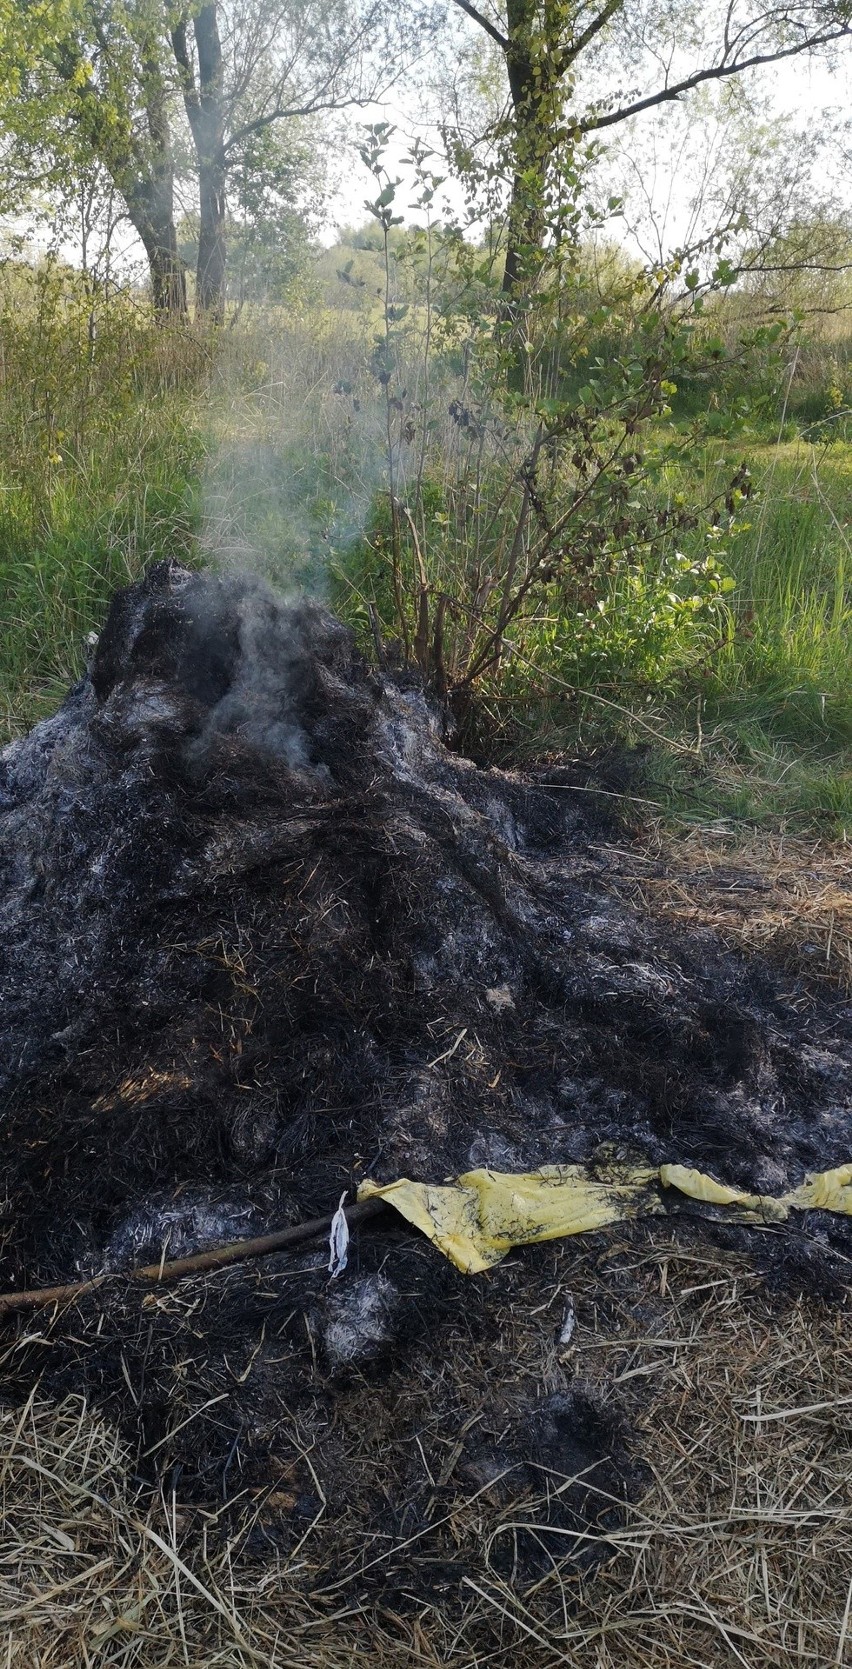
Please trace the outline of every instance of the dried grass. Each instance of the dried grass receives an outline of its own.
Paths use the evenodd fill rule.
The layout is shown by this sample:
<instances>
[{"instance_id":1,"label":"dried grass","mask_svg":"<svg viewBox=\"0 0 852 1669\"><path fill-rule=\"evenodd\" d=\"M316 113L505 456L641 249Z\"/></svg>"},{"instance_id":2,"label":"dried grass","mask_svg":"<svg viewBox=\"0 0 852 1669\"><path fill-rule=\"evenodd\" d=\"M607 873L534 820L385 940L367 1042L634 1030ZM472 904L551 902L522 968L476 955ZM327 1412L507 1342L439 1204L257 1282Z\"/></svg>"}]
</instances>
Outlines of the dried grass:
<instances>
[{"instance_id":1,"label":"dried grass","mask_svg":"<svg viewBox=\"0 0 852 1669\"><path fill-rule=\"evenodd\" d=\"M840 1665L852 1662L852 1393L852 1350L847 1317L800 1302L781 1316L754 1288L754 1276L733 1257L686 1256L674 1249L670 1259L648 1256L648 1282L664 1285L669 1303L664 1335L589 1340L588 1350L607 1357L611 1385L649 1378L656 1391L638 1422L654 1482L622 1526L607 1537L616 1557L593 1580L570 1587L556 1571L537 1596L520 1599L495 1584L484 1604L499 1604L553 1648L549 1661L570 1663L578 1669L680 1669L688 1665L744 1664L749 1669L792 1669L792 1665ZM549 1630L543 1626L546 1588L552 1589Z\"/></svg>"},{"instance_id":2,"label":"dried grass","mask_svg":"<svg viewBox=\"0 0 852 1669\"><path fill-rule=\"evenodd\" d=\"M510 1304L501 1318L500 1348L530 1349L533 1326L550 1337L566 1272L573 1282L578 1325L567 1351L554 1344L544 1376L553 1384L576 1375L628 1407L649 1472L649 1488L600 1541L605 1562L590 1576L558 1561L531 1589L514 1586L498 1553L520 1531L528 1538L545 1519L546 1498L567 1481L544 1477L541 1498L500 1509L481 1488L456 1501L440 1532L465 1561L460 1602L400 1597L398 1585L371 1598L337 1579L341 1527L317 1523L291 1558L253 1566L225 1536L215 1514L189 1514L167 1498L147 1502L131 1483L126 1457L107 1424L75 1397L55 1406L34 1398L2 1418L0 1617L9 1641L0 1661L8 1669L158 1669L167 1665L331 1669L362 1663L397 1669L571 1664L574 1669L680 1669L728 1664L764 1669L852 1664L852 1342L846 1313L804 1300L778 1308L740 1253L662 1243L647 1233L572 1258L571 1248L553 1248L553 1267L540 1263L528 1292L553 1311L544 1323ZM407 1546L380 1541L368 1552L374 1566L416 1556L416 1535ZM605 1326L597 1325L603 1283L625 1295ZM483 1363L470 1363L472 1406ZM418 1591L416 1564L411 1562L411 1594ZM545 1267L554 1280L542 1294ZM364 1420L372 1395L364 1385Z\"/></svg>"},{"instance_id":3,"label":"dried grass","mask_svg":"<svg viewBox=\"0 0 852 1669\"><path fill-rule=\"evenodd\" d=\"M730 945L770 955L793 972L836 983L852 991L852 847L846 842L812 841L757 833L747 840L724 832L697 829L677 838L655 826L649 835L645 850L618 848L624 871L619 884L644 908L663 913L686 925L712 928Z\"/></svg>"},{"instance_id":4,"label":"dried grass","mask_svg":"<svg viewBox=\"0 0 852 1669\"><path fill-rule=\"evenodd\" d=\"M270 1661L249 1643L238 1609L242 1598L232 1581L228 1548L220 1548L215 1563L207 1560L204 1531L195 1534L191 1562L185 1562L178 1509L162 1499L153 1510L142 1505L129 1475L127 1459L112 1429L76 1396L54 1405L30 1396L23 1409L5 1410L0 1418L2 1453L0 1480L3 1534L0 1562L0 1624L8 1633L3 1669L71 1669L71 1665L109 1665L129 1669L153 1669L172 1664L240 1667Z\"/></svg>"}]
</instances>

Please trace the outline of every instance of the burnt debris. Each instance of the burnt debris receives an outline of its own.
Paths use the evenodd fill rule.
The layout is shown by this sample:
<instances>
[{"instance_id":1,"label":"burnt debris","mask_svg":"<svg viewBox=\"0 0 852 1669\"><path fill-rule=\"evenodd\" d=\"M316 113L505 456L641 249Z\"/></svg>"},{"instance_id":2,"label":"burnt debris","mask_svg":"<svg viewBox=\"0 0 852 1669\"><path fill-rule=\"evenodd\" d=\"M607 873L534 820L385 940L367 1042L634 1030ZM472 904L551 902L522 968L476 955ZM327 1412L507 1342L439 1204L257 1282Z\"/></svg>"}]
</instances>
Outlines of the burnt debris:
<instances>
[{"instance_id":1,"label":"burnt debris","mask_svg":"<svg viewBox=\"0 0 852 1669\"><path fill-rule=\"evenodd\" d=\"M620 1154L696 1164L733 1183L771 1193L852 1156L849 1009L824 994L809 1000L765 964L730 953L709 932L681 935L626 907L610 883L618 852L594 797L573 794L570 768L516 774L481 770L447 750L423 693L374 674L340 624L314 603L284 603L253 578L200 575L163 563L114 599L87 674L56 714L0 755L0 999L6 1204L0 1268L3 1286L51 1282L168 1256L329 1210L362 1176L440 1178L480 1164L507 1170ZM222 1496L290 1470L270 1538L298 1538L317 1505L290 1426L315 1443L314 1474L333 1500L353 1375L368 1377L377 1433L385 1432L401 1374L415 1375L448 1423L469 1417L446 1357L448 1330L463 1325L480 1350L512 1271L468 1283L397 1227L363 1240L330 1292L321 1248L211 1278L190 1300L104 1288L52 1333L45 1385L91 1389L157 1462L178 1469L185 1491ZM607 1457L606 1498L617 1492L617 1457L630 1447L583 1391L540 1394L529 1363L462 1442L459 1476L484 1477L492 1448L501 1480L547 1448ZM420 1486L397 1468L389 1507L404 1535L426 1507ZM848 1249L844 1223L814 1225L825 1259ZM578 1521L572 1492L554 1510ZM545 1252L526 1254L529 1270L544 1269ZM362 1479L363 1513L377 1507Z\"/></svg>"}]
</instances>

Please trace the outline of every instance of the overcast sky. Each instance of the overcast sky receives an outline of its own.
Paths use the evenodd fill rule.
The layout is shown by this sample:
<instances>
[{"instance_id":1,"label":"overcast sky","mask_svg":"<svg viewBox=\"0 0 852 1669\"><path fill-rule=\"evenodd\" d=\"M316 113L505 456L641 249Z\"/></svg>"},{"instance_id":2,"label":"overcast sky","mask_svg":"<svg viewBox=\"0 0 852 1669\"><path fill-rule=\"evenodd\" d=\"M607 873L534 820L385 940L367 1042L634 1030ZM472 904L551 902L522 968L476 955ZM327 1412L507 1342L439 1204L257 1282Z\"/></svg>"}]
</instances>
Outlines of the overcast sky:
<instances>
[{"instance_id":1,"label":"overcast sky","mask_svg":"<svg viewBox=\"0 0 852 1669\"><path fill-rule=\"evenodd\" d=\"M632 125L609 130L611 152L601 189L604 196L612 185L620 190L633 179L635 188L625 220L612 221L612 234L647 254L657 241L670 249L683 240L698 179L717 155L721 172L730 158L710 116L697 120L695 95L686 102L649 111ZM366 123L384 120L394 124L396 132L387 150L390 173L410 176L401 160L415 136L439 150L440 140L434 119L429 119L424 98L415 92L362 112L345 123L332 166L336 186L325 211L320 235L323 243L333 244L341 227L363 224L368 217L364 200L376 194L375 184L358 155L359 138ZM804 133L824 135L840 120L846 121L852 90L852 45L834 54L834 67L805 55L757 73L750 84L774 114L788 116ZM829 188L852 210L852 166L845 165L839 144L828 144L821 155L814 183L816 192ZM123 226L115 239L115 271L145 266L131 227ZM451 212L462 214L463 200L459 187L449 180L439 195ZM420 218L410 209L414 193L405 180L394 208L409 220ZM51 237L43 229L34 236L34 247L46 249ZM75 260L74 244L62 244L65 258ZM6 233L24 232L27 228L21 223L6 226ZM704 103L712 102L718 90L710 90ZM443 172L437 155L433 167Z\"/></svg>"},{"instance_id":2,"label":"overcast sky","mask_svg":"<svg viewBox=\"0 0 852 1669\"><path fill-rule=\"evenodd\" d=\"M614 128L608 135L613 153L610 167L623 184L628 173L617 153L632 150L652 205L651 210L670 247L680 241L686 225L696 177L707 162L714 140L712 119L694 121L695 97L681 105L662 107L636 119L631 129ZM852 89L852 45L836 53L833 69L818 58L800 57L743 78L744 87L753 89L774 115L788 117L806 132L824 132L848 111ZM422 105L412 96L359 115L340 163L338 185L329 204L322 233L323 242L332 243L340 227L361 224L367 217L365 198L376 193L371 177L357 154L358 125L385 119L397 129L387 151L391 173L407 175L401 160L415 135L438 148L441 142L436 130L423 115ZM852 169L844 166L838 146L828 146L820 159L816 184L831 189L852 208ZM462 212L462 193L449 181L441 194L453 210ZM412 194L400 188L398 209L405 212Z\"/></svg>"}]
</instances>

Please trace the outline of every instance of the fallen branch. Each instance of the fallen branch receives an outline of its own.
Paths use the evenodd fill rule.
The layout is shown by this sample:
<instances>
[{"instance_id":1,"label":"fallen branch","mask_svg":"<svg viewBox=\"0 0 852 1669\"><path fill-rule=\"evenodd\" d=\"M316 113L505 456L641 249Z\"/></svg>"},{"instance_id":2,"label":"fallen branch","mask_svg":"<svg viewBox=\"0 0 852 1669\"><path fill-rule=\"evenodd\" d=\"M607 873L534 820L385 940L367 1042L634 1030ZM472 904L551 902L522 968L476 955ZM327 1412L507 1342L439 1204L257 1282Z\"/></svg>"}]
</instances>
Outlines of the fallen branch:
<instances>
[{"instance_id":1,"label":"fallen branch","mask_svg":"<svg viewBox=\"0 0 852 1669\"><path fill-rule=\"evenodd\" d=\"M51 1287L30 1289L0 1294L0 1315L72 1303L108 1282L121 1279L158 1284L175 1281L189 1275L204 1273L250 1259L262 1257L297 1244L329 1235L334 1212L325 1216L259 1236L222 1245L200 1253L167 1262L137 1267L121 1274L106 1272L85 1280ZM371 1198L345 1209L345 1217L350 1230L386 1209L385 1202L378 1198Z\"/></svg>"}]
</instances>

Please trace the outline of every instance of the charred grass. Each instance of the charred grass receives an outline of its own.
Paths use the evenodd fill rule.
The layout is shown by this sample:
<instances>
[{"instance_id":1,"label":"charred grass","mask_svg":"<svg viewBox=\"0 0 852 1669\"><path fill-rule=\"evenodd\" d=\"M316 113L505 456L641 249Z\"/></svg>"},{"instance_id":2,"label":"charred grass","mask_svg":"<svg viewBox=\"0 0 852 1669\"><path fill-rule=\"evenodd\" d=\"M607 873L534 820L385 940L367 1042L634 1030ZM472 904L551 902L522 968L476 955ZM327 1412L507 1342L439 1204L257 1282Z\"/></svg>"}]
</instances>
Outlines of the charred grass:
<instances>
[{"instance_id":1,"label":"charred grass","mask_svg":"<svg viewBox=\"0 0 852 1669\"><path fill-rule=\"evenodd\" d=\"M9 1669L67 1669L77 1664L152 1669L167 1665L331 1669L360 1662L400 1669L449 1665L569 1665L585 1669L676 1669L737 1663L760 1669L848 1662L852 1574L852 1350L846 1313L817 1300L769 1292L760 1277L760 1246L751 1258L702 1238L676 1244L637 1233L529 1254L505 1271L494 1339L474 1352L462 1318L450 1343L459 1388L474 1426L507 1358L548 1368L551 1384L569 1381L628 1410L642 1453L644 1483L631 1502L605 1499L606 1523L560 1542L553 1528L553 1499L578 1481L546 1472L522 1494L472 1480L443 1506L440 1493L458 1460L457 1447L429 1416L427 1389L398 1375L401 1399L419 1398L424 1416L414 1460L434 1480L436 1501L429 1525L357 1539L321 1508L287 1556L252 1557L251 1527L262 1516L263 1500L243 1501L242 1518L181 1506L179 1481L154 1494L135 1483L131 1461L107 1423L78 1397L51 1404L35 1396L2 1416L4 1545L0 1569L0 1611ZM380 1506L386 1468L402 1463L389 1432L376 1430L370 1382L365 1379L342 1432L340 1463L359 1481L369 1474ZM571 1341L559 1344L568 1301L577 1315Z\"/></svg>"}]
</instances>

